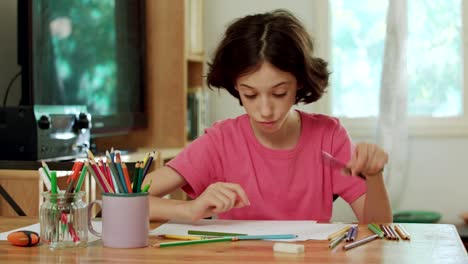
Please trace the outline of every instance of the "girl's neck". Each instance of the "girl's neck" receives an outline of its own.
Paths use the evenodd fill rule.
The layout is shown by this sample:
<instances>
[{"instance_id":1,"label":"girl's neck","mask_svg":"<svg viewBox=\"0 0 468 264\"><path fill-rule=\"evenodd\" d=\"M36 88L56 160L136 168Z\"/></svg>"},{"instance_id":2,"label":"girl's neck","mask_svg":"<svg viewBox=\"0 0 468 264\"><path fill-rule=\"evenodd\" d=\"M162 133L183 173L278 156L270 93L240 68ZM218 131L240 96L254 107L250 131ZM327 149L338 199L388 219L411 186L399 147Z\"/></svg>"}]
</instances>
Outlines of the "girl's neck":
<instances>
[{"instance_id":1,"label":"girl's neck","mask_svg":"<svg viewBox=\"0 0 468 264\"><path fill-rule=\"evenodd\" d=\"M289 113L287 118L280 130L274 133L267 134L257 130L252 125L254 134L258 141L264 146L273 149L291 149L296 146L300 136L301 132L301 122L300 113L292 109Z\"/></svg>"}]
</instances>

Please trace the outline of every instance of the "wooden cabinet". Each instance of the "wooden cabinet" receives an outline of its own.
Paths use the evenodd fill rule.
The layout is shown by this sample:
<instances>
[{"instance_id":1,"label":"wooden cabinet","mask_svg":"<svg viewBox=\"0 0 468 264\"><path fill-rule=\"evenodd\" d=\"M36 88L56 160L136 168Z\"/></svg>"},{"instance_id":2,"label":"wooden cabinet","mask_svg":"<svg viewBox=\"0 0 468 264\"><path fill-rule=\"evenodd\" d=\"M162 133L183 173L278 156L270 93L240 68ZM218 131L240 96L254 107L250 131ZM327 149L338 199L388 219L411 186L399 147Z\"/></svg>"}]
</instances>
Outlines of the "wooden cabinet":
<instances>
[{"instance_id":1,"label":"wooden cabinet","mask_svg":"<svg viewBox=\"0 0 468 264\"><path fill-rule=\"evenodd\" d=\"M124 149L139 148L171 148L184 147L187 143L187 97L188 87L203 86L204 81L203 72L205 61L202 42L197 42L195 50L190 41L190 36L200 35L198 40L202 41L202 20L203 0L146 0L146 36L147 40L146 71L146 99L145 103L148 119L148 127L137 131L132 131L127 135L97 139L96 143L99 149L108 149L112 147ZM193 21L197 21L197 27L193 27Z\"/></svg>"}]
</instances>

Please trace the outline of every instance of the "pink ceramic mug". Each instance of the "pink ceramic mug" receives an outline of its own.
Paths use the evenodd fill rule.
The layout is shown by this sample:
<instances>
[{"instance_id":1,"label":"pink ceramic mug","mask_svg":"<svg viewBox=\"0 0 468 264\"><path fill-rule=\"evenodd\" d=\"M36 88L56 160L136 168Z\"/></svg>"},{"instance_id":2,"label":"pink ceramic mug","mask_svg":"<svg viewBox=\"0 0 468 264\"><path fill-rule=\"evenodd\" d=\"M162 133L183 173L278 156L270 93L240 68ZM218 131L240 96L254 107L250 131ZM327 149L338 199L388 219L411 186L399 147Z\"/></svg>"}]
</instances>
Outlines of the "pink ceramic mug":
<instances>
[{"instance_id":1,"label":"pink ceramic mug","mask_svg":"<svg viewBox=\"0 0 468 264\"><path fill-rule=\"evenodd\" d=\"M88 219L89 231L93 234L102 238L104 247L121 248L136 248L148 246L149 218L149 197L147 192L145 193L127 193L123 194L107 193L102 194L102 200L95 200L88 205ZM95 231L91 222L91 211L94 204L100 204L102 212L102 233Z\"/></svg>"}]
</instances>

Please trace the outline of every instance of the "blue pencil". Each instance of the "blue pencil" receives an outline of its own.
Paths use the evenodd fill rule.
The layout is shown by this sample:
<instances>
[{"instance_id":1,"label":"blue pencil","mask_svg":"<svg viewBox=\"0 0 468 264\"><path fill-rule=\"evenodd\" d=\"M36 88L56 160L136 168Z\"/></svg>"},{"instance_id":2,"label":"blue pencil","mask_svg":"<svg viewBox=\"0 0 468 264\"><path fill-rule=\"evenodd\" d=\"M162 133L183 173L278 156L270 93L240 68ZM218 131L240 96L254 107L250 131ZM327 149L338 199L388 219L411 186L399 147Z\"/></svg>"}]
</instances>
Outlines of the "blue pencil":
<instances>
[{"instance_id":1,"label":"blue pencil","mask_svg":"<svg viewBox=\"0 0 468 264\"><path fill-rule=\"evenodd\" d=\"M254 235L238 236L234 236L239 240L253 240L278 239L293 239L297 238L297 235L291 234L275 234L273 235Z\"/></svg>"}]
</instances>

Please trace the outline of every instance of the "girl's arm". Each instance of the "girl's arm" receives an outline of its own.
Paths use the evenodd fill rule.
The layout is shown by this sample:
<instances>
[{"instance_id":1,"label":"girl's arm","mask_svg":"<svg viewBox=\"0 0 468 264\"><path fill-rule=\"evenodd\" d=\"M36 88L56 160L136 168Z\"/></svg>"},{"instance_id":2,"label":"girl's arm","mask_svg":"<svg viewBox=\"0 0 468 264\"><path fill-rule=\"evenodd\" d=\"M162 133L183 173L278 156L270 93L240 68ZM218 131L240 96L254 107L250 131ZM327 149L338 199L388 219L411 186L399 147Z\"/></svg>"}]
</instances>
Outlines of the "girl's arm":
<instances>
[{"instance_id":1,"label":"girl's arm","mask_svg":"<svg viewBox=\"0 0 468 264\"><path fill-rule=\"evenodd\" d=\"M186 180L178 173L170 167L165 166L157 170L148 174L145 178L144 185L151 180L153 181L149 190L150 198L150 220L168 220L170 219L196 221L202 218L207 217L236 208L239 208L250 204L244 190L237 184L220 182L209 185L201 195L197 199L190 201L175 200L162 198L162 197L187 184Z\"/></svg>"},{"instance_id":2,"label":"girl's arm","mask_svg":"<svg viewBox=\"0 0 468 264\"><path fill-rule=\"evenodd\" d=\"M367 193L363 195L353 202L351 206L356 216L361 223L389 223L393 222L392 212L389 199L388 194L384 185L383 177L381 173L378 175L372 176L367 178L366 182L367 186Z\"/></svg>"},{"instance_id":3,"label":"girl's arm","mask_svg":"<svg viewBox=\"0 0 468 264\"><path fill-rule=\"evenodd\" d=\"M166 195L183 186L187 183L183 177L169 167L165 166L148 174L145 179L142 185L146 185L151 179L152 183L148 191L150 195L150 220L164 220L175 219L184 220L189 219L187 212L184 208L187 201L169 199L161 198Z\"/></svg>"},{"instance_id":4,"label":"girl's arm","mask_svg":"<svg viewBox=\"0 0 468 264\"><path fill-rule=\"evenodd\" d=\"M383 178L383 168L388 160L388 155L380 148L376 144L360 143L356 147L348 166L351 170L353 175L363 174L366 177L367 193L359 198L351 204L352 208L360 222L369 223L375 222L382 223L389 223L393 221L392 212L388 195Z\"/></svg>"}]
</instances>

